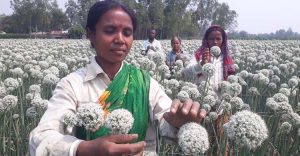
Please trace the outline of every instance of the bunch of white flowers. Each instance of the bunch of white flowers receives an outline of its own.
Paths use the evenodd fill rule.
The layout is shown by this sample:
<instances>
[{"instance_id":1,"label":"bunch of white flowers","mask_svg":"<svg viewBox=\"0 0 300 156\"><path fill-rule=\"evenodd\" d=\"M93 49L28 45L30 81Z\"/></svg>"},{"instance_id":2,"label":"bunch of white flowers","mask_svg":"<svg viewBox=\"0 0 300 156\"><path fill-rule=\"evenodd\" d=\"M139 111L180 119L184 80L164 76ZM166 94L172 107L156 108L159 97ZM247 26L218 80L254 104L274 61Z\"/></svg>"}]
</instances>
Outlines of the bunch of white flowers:
<instances>
[{"instance_id":1,"label":"bunch of white flowers","mask_svg":"<svg viewBox=\"0 0 300 156\"><path fill-rule=\"evenodd\" d=\"M56 75L52 74L47 74L43 79L42 83L45 84L52 85L56 85L58 83L59 79Z\"/></svg>"},{"instance_id":2,"label":"bunch of white flowers","mask_svg":"<svg viewBox=\"0 0 300 156\"><path fill-rule=\"evenodd\" d=\"M229 75L231 76L228 76L227 81L231 83L237 83L238 81L238 76L233 75Z\"/></svg>"},{"instance_id":3,"label":"bunch of white flowers","mask_svg":"<svg viewBox=\"0 0 300 156\"><path fill-rule=\"evenodd\" d=\"M2 86L0 86L0 99L7 95L7 92L6 87Z\"/></svg>"},{"instance_id":4,"label":"bunch of white flowers","mask_svg":"<svg viewBox=\"0 0 300 156\"><path fill-rule=\"evenodd\" d=\"M283 114L282 117L283 121L290 122L288 123L292 124L292 126L299 127L300 125L300 115L294 112L288 112L290 113Z\"/></svg>"},{"instance_id":5,"label":"bunch of white flowers","mask_svg":"<svg viewBox=\"0 0 300 156\"><path fill-rule=\"evenodd\" d=\"M292 128L292 125L288 122L283 122L279 128L280 132L280 133L285 134L291 133L290 132Z\"/></svg>"},{"instance_id":6,"label":"bunch of white flowers","mask_svg":"<svg viewBox=\"0 0 300 156\"><path fill-rule=\"evenodd\" d=\"M201 95L198 90L199 89L195 88L191 87L193 88L189 88L185 90L189 95L190 98L194 100L195 100L199 97L201 96Z\"/></svg>"},{"instance_id":7,"label":"bunch of white flowers","mask_svg":"<svg viewBox=\"0 0 300 156\"><path fill-rule=\"evenodd\" d=\"M291 78L288 82L289 87L292 88L296 87L298 84L298 80L295 78Z\"/></svg>"},{"instance_id":8,"label":"bunch of white flowers","mask_svg":"<svg viewBox=\"0 0 300 156\"><path fill-rule=\"evenodd\" d=\"M291 92L290 93L290 89L286 88L280 88L278 92L283 94L287 96L290 96Z\"/></svg>"},{"instance_id":9,"label":"bunch of white flowers","mask_svg":"<svg viewBox=\"0 0 300 156\"><path fill-rule=\"evenodd\" d=\"M81 126L85 127L85 129L93 131L99 130L97 129L103 124L104 120L104 112L101 106L97 103L91 103L93 102L89 103L88 103L80 105L78 109L76 114L78 119L78 125Z\"/></svg>"},{"instance_id":10,"label":"bunch of white flowers","mask_svg":"<svg viewBox=\"0 0 300 156\"><path fill-rule=\"evenodd\" d=\"M205 64L204 64L202 68L202 72L206 77L210 77L214 75L215 71L215 68L213 64L211 63L207 63Z\"/></svg>"},{"instance_id":11,"label":"bunch of white flowers","mask_svg":"<svg viewBox=\"0 0 300 156\"><path fill-rule=\"evenodd\" d=\"M178 143L182 150L184 154L188 155L192 155L203 154L209 149L209 143L208 134L205 128L200 125L196 123L187 123L180 127L178 134Z\"/></svg>"},{"instance_id":12,"label":"bunch of white flowers","mask_svg":"<svg viewBox=\"0 0 300 156\"><path fill-rule=\"evenodd\" d=\"M18 80L13 78L8 78L4 80L4 84L7 90L8 92L9 90L9 92L14 90L20 86L18 85L20 85Z\"/></svg>"},{"instance_id":13,"label":"bunch of white flowers","mask_svg":"<svg viewBox=\"0 0 300 156\"><path fill-rule=\"evenodd\" d=\"M272 82L268 84L268 88L272 90L276 90L277 86L276 83Z\"/></svg>"},{"instance_id":14,"label":"bunch of white flowers","mask_svg":"<svg viewBox=\"0 0 300 156\"><path fill-rule=\"evenodd\" d=\"M244 104L243 100L241 98L237 97L233 97L230 101L230 105L231 104L233 108L235 108L239 110L242 109L242 108Z\"/></svg>"},{"instance_id":15,"label":"bunch of white flowers","mask_svg":"<svg viewBox=\"0 0 300 156\"><path fill-rule=\"evenodd\" d=\"M24 72L21 68L17 67L18 68L11 69L10 72L12 73L13 77L23 77L21 76L25 73Z\"/></svg>"},{"instance_id":16,"label":"bunch of white flowers","mask_svg":"<svg viewBox=\"0 0 300 156\"><path fill-rule=\"evenodd\" d=\"M74 113L69 112L67 113L63 116L63 120L62 122L66 125L70 127L74 127L74 126L78 125L78 119L76 114Z\"/></svg>"},{"instance_id":17,"label":"bunch of white flowers","mask_svg":"<svg viewBox=\"0 0 300 156\"><path fill-rule=\"evenodd\" d=\"M6 95L2 100L0 103L1 107L0 105L0 111L8 111L17 106L18 101L18 97L13 95Z\"/></svg>"},{"instance_id":18,"label":"bunch of white flowers","mask_svg":"<svg viewBox=\"0 0 300 156\"><path fill-rule=\"evenodd\" d=\"M186 91L182 90L177 94L177 98L182 102L187 101L185 100L189 99L189 95Z\"/></svg>"},{"instance_id":19,"label":"bunch of white flowers","mask_svg":"<svg viewBox=\"0 0 300 156\"><path fill-rule=\"evenodd\" d=\"M163 64L162 66L161 64L158 68L158 72L159 71L162 73L169 73L170 71L169 72L169 67L167 65Z\"/></svg>"},{"instance_id":20,"label":"bunch of white flowers","mask_svg":"<svg viewBox=\"0 0 300 156\"><path fill-rule=\"evenodd\" d=\"M256 87L250 87L248 90L249 93L253 95L260 95L260 93Z\"/></svg>"},{"instance_id":21,"label":"bunch of white flowers","mask_svg":"<svg viewBox=\"0 0 300 156\"><path fill-rule=\"evenodd\" d=\"M32 94L36 93L40 93L41 91L40 85L36 85L34 84L30 86L29 89L29 93L34 93Z\"/></svg>"},{"instance_id":22,"label":"bunch of white flowers","mask_svg":"<svg viewBox=\"0 0 300 156\"><path fill-rule=\"evenodd\" d=\"M169 80L167 84L168 88L173 90L174 89L178 89L179 85L180 85L178 81L179 80L174 79L170 79L172 80Z\"/></svg>"},{"instance_id":23,"label":"bunch of white flowers","mask_svg":"<svg viewBox=\"0 0 300 156\"><path fill-rule=\"evenodd\" d=\"M229 92L232 96L236 96L240 94L241 94L242 90L242 86L238 83L232 83L231 85L230 83Z\"/></svg>"},{"instance_id":24,"label":"bunch of white flowers","mask_svg":"<svg viewBox=\"0 0 300 156\"><path fill-rule=\"evenodd\" d=\"M218 46L214 46L210 48L211 55L212 54L215 56L219 56L221 52L221 50Z\"/></svg>"},{"instance_id":25,"label":"bunch of white flowers","mask_svg":"<svg viewBox=\"0 0 300 156\"><path fill-rule=\"evenodd\" d=\"M215 105L216 103L216 98L214 96L210 95L206 95L203 99L203 103L206 104L210 105L211 107Z\"/></svg>"},{"instance_id":26,"label":"bunch of white flowers","mask_svg":"<svg viewBox=\"0 0 300 156\"><path fill-rule=\"evenodd\" d=\"M162 65L165 61L165 54L160 52L157 52L153 54L151 59L152 59L154 63L158 65Z\"/></svg>"},{"instance_id":27,"label":"bunch of white flowers","mask_svg":"<svg viewBox=\"0 0 300 156\"><path fill-rule=\"evenodd\" d=\"M264 140L268 137L268 130L266 125L263 119L258 115L257 114L250 111L245 110L243 111L237 112L237 113L230 117L230 121L228 123L224 124L224 127L225 133L229 139L233 141L238 145L245 146L251 149L254 149L261 145Z\"/></svg>"},{"instance_id":28,"label":"bunch of white flowers","mask_svg":"<svg viewBox=\"0 0 300 156\"><path fill-rule=\"evenodd\" d=\"M134 119L132 115L128 110L124 109L117 109L113 111L109 113L109 114L105 121L104 126L109 129L111 134L128 134L128 133L131 129L133 127Z\"/></svg>"}]
</instances>

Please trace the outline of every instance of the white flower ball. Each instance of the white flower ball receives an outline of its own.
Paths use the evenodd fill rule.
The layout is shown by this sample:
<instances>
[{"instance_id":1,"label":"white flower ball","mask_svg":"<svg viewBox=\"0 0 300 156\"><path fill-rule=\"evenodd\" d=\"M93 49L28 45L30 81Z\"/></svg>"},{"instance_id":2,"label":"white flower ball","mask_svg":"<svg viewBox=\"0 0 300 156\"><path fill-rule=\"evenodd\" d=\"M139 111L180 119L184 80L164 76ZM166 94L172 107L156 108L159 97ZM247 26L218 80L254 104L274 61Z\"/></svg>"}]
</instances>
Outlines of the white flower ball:
<instances>
[{"instance_id":1,"label":"white flower ball","mask_svg":"<svg viewBox=\"0 0 300 156\"><path fill-rule=\"evenodd\" d=\"M212 54L215 56L219 56L221 52L221 50L218 46L214 46L210 48L211 55Z\"/></svg>"},{"instance_id":2,"label":"white flower ball","mask_svg":"<svg viewBox=\"0 0 300 156\"><path fill-rule=\"evenodd\" d=\"M109 129L111 130L111 134L128 134L132 127L133 127L134 119L132 115L128 110L124 109L117 109L109 113L109 114L105 121L104 126Z\"/></svg>"},{"instance_id":3,"label":"white flower ball","mask_svg":"<svg viewBox=\"0 0 300 156\"><path fill-rule=\"evenodd\" d=\"M184 154L188 155L192 155L203 154L209 149L209 143L208 134L205 128L200 125L196 123L187 123L180 127L178 134L178 143L182 150Z\"/></svg>"},{"instance_id":4,"label":"white flower ball","mask_svg":"<svg viewBox=\"0 0 300 156\"><path fill-rule=\"evenodd\" d=\"M209 77L213 76L215 72L215 68L213 64L209 63L207 63L203 65L202 70L203 74L208 77Z\"/></svg>"},{"instance_id":5,"label":"white flower ball","mask_svg":"<svg viewBox=\"0 0 300 156\"><path fill-rule=\"evenodd\" d=\"M80 105L78 109L76 114L78 119L78 125L80 126L84 126L86 130L96 131L99 127L99 126L103 124L104 120L104 112L101 106L97 103L91 103L93 102L89 103L88 103Z\"/></svg>"},{"instance_id":6,"label":"white flower ball","mask_svg":"<svg viewBox=\"0 0 300 156\"><path fill-rule=\"evenodd\" d=\"M183 102L188 99L189 99L189 95L186 91L182 90L177 94L177 98L182 102Z\"/></svg>"},{"instance_id":7,"label":"white flower ball","mask_svg":"<svg viewBox=\"0 0 300 156\"><path fill-rule=\"evenodd\" d=\"M78 119L75 113L67 112L69 113L66 113L63 117L63 123L70 127L73 127L77 125L78 123Z\"/></svg>"},{"instance_id":8,"label":"white flower ball","mask_svg":"<svg viewBox=\"0 0 300 156\"><path fill-rule=\"evenodd\" d=\"M261 145L264 140L267 139L268 135L268 130L264 120L258 115L257 114L250 111L245 110L243 111L237 112L237 113L230 117L230 121L228 123L224 124L224 127L225 133L229 139L233 141L238 145L245 146L249 148L250 149L254 149Z\"/></svg>"}]
</instances>

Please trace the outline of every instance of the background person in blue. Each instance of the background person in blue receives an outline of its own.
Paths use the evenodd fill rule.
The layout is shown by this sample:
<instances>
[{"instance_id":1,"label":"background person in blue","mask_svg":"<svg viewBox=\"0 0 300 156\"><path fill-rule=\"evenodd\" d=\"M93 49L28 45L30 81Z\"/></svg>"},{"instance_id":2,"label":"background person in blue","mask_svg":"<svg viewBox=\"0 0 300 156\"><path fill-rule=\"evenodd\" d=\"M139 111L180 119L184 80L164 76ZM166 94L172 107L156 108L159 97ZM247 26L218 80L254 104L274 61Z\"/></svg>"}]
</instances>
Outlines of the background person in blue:
<instances>
[{"instance_id":1,"label":"background person in blue","mask_svg":"<svg viewBox=\"0 0 300 156\"><path fill-rule=\"evenodd\" d=\"M172 69L175 64L176 60L178 60L182 58L183 52L181 49L181 39L179 37L175 36L173 38L172 36L171 43L172 50L171 51L167 53L166 58L166 63L171 71L171 69Z\"/></svg>"}]
</instances>

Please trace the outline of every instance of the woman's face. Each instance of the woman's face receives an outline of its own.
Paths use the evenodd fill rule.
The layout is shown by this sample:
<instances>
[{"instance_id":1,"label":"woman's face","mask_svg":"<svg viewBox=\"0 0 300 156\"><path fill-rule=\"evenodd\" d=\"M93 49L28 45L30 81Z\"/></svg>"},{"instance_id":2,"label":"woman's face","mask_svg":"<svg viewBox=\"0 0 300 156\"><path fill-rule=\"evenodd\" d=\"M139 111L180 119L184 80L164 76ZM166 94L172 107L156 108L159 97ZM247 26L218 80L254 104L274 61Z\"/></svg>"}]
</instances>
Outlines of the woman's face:
<instances>
[{"instance_id":1,"label":"woman's face","mask_svg":"<svg viewBox=\"0 0 300 156\"><path fill-rule=\"evenodd\" d=\"M129 15L125 11L120 8L116 8L108 11L100 18L96 25L94 34L92 38L89 38L94 45L97 55L97 57L100 61L114 64L116 63L120 63L124 60L131 48L133 40L133 26L132 21Z\"/></svg>"},{"instance_id":2,"label":"woman's face","mask_svg":"<svg viewBox=\"0 0 300 156\"><path fill-rule=\"evenodd\" d=\"M178 38L174 38L172 42L171 43L171 44L173 51L177 52L180 51L180 42Z\"/></svg>"},{"instance_id":3,"label":"woman's face","mask_svg":"<svg viewBox=\"0 0 300 156\"><path fill-rule=\"evenodd\" d=\"M223 40L222 35L222 33L221 32L216 30L217 31L212 31L208 36L207 41L208 39L208 44L209 48L213 47L214 46L219 46L217 47L221 48Z\"/></svg>"}]
</instances>

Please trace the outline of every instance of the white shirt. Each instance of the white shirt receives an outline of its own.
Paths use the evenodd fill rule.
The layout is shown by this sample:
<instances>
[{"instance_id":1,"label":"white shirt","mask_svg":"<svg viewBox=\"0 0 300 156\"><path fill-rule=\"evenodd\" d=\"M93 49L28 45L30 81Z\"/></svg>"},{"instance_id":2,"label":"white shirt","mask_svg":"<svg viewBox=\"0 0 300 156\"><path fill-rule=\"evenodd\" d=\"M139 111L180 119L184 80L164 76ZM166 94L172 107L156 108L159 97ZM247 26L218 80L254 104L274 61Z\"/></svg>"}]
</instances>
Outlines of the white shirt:
<instances>
[{"instance_id":1,"label":"white shirt","mask_svg":"<svg viewBox=\"0 0 300 156\"><path fill-rule=\"evenodd\" d=\"M218 91L219 84L224 80L223 75L223 57L221 54L218 58L213 55L210 56L211 62L209 63L212 63L214 65L215 71L214 75L210 78L210 85L216 90L214 91ZM194 78L194 83L197 84L201 84L199 83L206 80L207 79L203 76L205 75L200 75L200 77L198 77L198 74L201 74L201 72L196 72L200 70L195 69L198 68L199 64L201 64L201 59L199 63L198 63L194 57L183 71L184 74L189 76L190 75L191 75L196 78ZM192 73L194 74L191 74Z\"/></svg>"},{"instance_id":2,"label":"white shirt","mask_svg":"<svg viewBox=\"0 0 300 156\"><path fill-rule=\"evenodd\" d=\"M30 155L45 156L43 155L71 156L75 155L78 146L82 140L74 137L75 129L65 129L62 120L63 116L68 112L75 112L80 105L89 102L97 102L99 97L111 82L110 80L101 67L96 62L94 57L90 64L86 67L70 74L64 78L58 83L49 102L48 107L41 119L38 125L30 134L29 143ZM163 113L169 111L172 101L159 86L158 82L151 78L150 82L149 101L149 112L151 121L148 127L145 139L147 145L144 151L155 151L156 137L154 123L157 119L159 122L159 127L161 135L175 138L176 134L176 129L168 124L162 117ZM118 70L120 71L122 67Z\"/></svg>"},{"instance_id":3,"label":"white shirt","mask_svg":"<svg viewBox=\"0 0 300 156\"><path fill-rule=\"evenodd\" d=\"M161 44L158 40L154 39L152 43L150 42L148 41L150 40L145 40L143 44L143 48L142 51L146 51L146 50L149 45L154 47L154 50L150 49L148 50L147 55L149 58L152 58L152 55L156 52L162 52L162 49Z\"/></svg>"}]
</instances>

